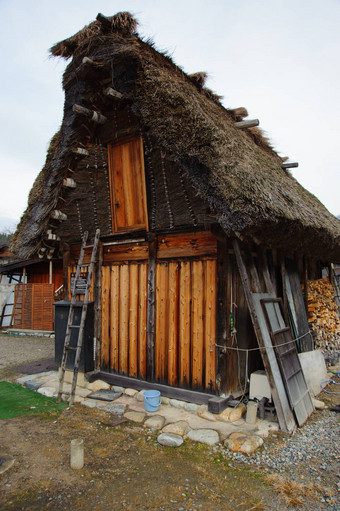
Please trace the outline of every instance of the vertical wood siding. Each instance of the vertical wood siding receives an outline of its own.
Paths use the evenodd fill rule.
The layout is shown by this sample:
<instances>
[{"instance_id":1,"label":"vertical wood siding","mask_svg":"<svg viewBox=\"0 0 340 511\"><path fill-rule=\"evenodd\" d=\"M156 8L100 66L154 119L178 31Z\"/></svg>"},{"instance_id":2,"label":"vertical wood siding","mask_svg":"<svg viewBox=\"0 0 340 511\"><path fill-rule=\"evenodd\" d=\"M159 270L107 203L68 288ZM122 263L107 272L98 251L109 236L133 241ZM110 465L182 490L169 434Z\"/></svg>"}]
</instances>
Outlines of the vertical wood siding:
<instances>
[{"instance_id":1,"label":"vertical wood siding","mask_svg":"<svg viewBox=\"0 0 340 511\"><path fill-rule=\"evenodd\" d=\"M156 309L154 357L155 381L184 388L215 390L216 370L216 259L208 259L197 260L160 261L156 263L156 276L155 299ZM102 369L137 378L147 378L147 276L148 266L146 262L125 262L102 267L102 306L101 345Z\"/></svg>"},{"instance_id":2,"label":"vertical wood siding","mask_svg":"<svg viewBox=\"0 0 340 511\"><path fill-rule=\"evenodd\" d=\"M215 389L216 365L215 359L216 313L216 260L201 260L196 261L161 262L157 263L156 278L156 330L155 353L155 376L157 381L176 386L178 385L195 389Z\"/></svg>"},{"instance_id":3,"label":"vertical wood siding","mask_svg":"<svg viewBox=\"0 0 340 511\"><path fill-rule=\"evenodd\" d=\"M128 262L102 267L102 292L101 359L102 369L107 369L114 372L132 377L146 377L146 363L147 285L147 263Z\"/></svg>"}]
</instances>

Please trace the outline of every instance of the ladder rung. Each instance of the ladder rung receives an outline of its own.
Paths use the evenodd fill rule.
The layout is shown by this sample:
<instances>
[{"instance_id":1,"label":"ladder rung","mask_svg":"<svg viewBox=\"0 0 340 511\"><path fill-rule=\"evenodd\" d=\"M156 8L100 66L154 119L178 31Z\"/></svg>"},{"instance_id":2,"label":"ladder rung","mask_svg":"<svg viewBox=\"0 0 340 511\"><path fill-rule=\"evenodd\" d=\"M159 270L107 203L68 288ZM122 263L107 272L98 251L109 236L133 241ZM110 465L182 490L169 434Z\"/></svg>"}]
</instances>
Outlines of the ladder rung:
<instances>
[{"instance_id":1,"label":"ladder rung","mask_svg":"<svg viewBox=\"0 0 340 511\"><path fill-rule=\"evenodd\" d=\"M77 347L66 346L65 349L66 350L76 351L77 349Z\"/></svg>"},{"instance_id":2,"label":"ladder rung","mask_svg":"<svg viewBox=\"0 0 340 511\"><path fill-rule=\"evenodd\" d=\"M93 244L91 245L86 245L85 244L84 249L89 248L93 248L94 245Z\"/></svg>"},{"instance_id":3,"label":"ladder rung","mask_svg":"<svg viewBox=\"0 0 340 511\"><path fill-rule=\"evenodd\" d=\"M78 328L79 330L80 326L81 325L69 325L70 328Z\"/></svg>"}]
</instances>

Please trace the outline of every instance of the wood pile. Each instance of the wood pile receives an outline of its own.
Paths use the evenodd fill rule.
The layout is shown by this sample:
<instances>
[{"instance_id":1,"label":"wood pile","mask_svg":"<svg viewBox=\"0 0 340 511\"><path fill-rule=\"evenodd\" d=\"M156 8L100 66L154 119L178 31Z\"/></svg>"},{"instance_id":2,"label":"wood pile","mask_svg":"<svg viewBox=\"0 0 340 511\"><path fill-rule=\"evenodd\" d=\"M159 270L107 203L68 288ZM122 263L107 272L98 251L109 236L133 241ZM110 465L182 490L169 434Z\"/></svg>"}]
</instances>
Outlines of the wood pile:
<instances>
[{"instance_id":1,"label":"wood pile","mask_svg":"<svg viewBox=\"0 0 340 511\"><path fill-rule=\"evenodd\" d=\"M315 344L315 349L321 349L326 355L326 352L334 352L334 356L340 349L340 319L338 313L338 308L335 301L334 287L327 278L307 282L308 300L308 320L309 324Z\"/></svg>"}]
</instances>

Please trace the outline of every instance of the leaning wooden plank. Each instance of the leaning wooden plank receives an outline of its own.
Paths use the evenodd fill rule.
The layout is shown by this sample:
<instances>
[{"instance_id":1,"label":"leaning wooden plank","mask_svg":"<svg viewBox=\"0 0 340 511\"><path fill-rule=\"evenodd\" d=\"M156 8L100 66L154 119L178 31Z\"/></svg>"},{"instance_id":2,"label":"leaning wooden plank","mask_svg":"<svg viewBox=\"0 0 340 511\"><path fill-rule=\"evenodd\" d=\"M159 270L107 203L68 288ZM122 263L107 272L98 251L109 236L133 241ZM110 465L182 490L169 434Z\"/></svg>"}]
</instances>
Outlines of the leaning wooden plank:
<instances>
[{"instance_id":1,"label":"leaning wooden plank","mask_svg":"<svg viewBox=\"0 0 340 511\"><path fill-rule=\"evenodd\" d=\"M111 270L111 285L110 294L111 298L110 303L110 324L111 322L110 331L110 368L115 372L119 372L119 306L120 270L119 265L114 265L110 268Z\"/></svg>"},{"instance_id":2,"label":"leaning wooden plank","mask_svg":"<svg viewBox=\"0 0 340 511\"><path fill-rule=\"evenodd\" d=\"M253 294L251 288L248 275L241 253L239 246L238 241L234 238L233 245L238 267L244 290L251 318L260 350L264 366L270 386L279 422L280 428L284 431L291 433L295 430L296 426L295 420L289 404L286 392L284 387L268 329L266 324L260 300L264 298L276 297L274 294Z\"/></svg>"},{"instance_id":3,"label":"leaning wooden plank","mask_svg":"<svg viewBox=\"0 0 340 511\"><path fill-rule=\"evenodd\" d=\"M110 267L102 267L102 301L101 308L102 312L101 325L101 367L109 367L110 360L109 349L110 338L109 331L110 300Z\"/></svg>"},{"instance_id":4,"label":"leaning wooden plank","mask_svg":"<svg viewBox=\"0 0 340 511\"><path fill-rule=\"evenodd\" d=\"M203 364L203 343L204 335L203 312L203 285L204 279L203 261L194 261L192 264L192 314L193 312L192 321L192 384L193 388L202 388Z\"/></svg>"},{"instance_id":5,"label":"leaning wooden plank","mask_svg":"<svg viewBox=\"0 0 340 511\"><path fill-rule=\"evenodd\" d=\"M131 263L129 266L130 271L129 276L130 295L129 312L129 376L133 377L137 377L138 373L138 344L137 346L138 338L138 293L139 289L138 280L138 265L135 263Z\"/></svg>"},{"instance_id":6,"label":"leaning wooden plank","mask_svg":"<svg viewBox=\"0 0 340 511\"><path fill-rule=\"evenodd\" d=\"M169 265L169 307L168 316L169 320L168 337L168 381L169 385L177 385L178 379L177 360L178 362L178 276L179 272L178 263L172 261Z\"/></svg>"},{"instance_id":7,"label":"leaning wooden plank","mask_svg":"<svg viewBox=\"0 0 340 511\"><path fill-rule=\"evenodd\" d=\"M119 318L119 325L120 329L119 336L119 366L120 372L124 374L128 374L128 349L129 327L129 266L126 264L122 264L120 268L120 295Z\"/></svg>"},{"instance_id":8,"label":"leaning wooden plank","mask_svg":"<svg viewBox=\"0 0 340 511\"><path fill-rule=\"evenodd\" d=\"M191 263L188 261L182 261L180 265L179 300L179 380L180 386L184 386L188 387L190 384L190 362L191 318Z\"/></svg>"},{"instance_id":9,"label":"leaning wooden plank","mask_svg":"<svg viewBox=\"0 0 340 511\"><path fill-rule=\"evenodd\" d=\"M207 260L205 263L205 280L204 284L205 294L205 303L204 314L205 320L204 343L205 375L205 388L212 390L215 390L216 375L216 349L215 345L216 339L216 260Z\"/></svg>"},{"instance_id":10,"label":"leaning wooden plank","mask_svg":"<svg viewBox=\"0 0 340 511\"><path fill-rule=\"evenodd\" d=\"M146 379L147 373L147 279L148 265L144 263L139 265L139 275L138 279L139 283L138 300L138 368L139 376Z\"/></svg>"}]
</instances>

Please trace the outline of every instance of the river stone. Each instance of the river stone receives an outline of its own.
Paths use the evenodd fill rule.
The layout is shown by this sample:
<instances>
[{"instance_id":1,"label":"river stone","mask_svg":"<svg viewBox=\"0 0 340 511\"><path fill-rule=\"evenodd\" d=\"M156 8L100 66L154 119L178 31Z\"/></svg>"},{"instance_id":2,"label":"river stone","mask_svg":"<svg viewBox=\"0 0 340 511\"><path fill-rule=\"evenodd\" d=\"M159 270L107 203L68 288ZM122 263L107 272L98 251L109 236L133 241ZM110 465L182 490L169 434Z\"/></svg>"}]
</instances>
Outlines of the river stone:
<instances>
[{"instance_id":1,"label":"river stone","mask_svg":"<svg viewBox=\"0 0 340 511\"><path fill-rule=\"evenodd\" d=\"M236 407L235 408L231 407L226 408L224 411L219 414L216 415L216 419L220 421L227 422L235 422L241 419L246 412L246 406L243 402Z\"/></svg>"},{"instance_id":2,"label":"river stone","mask_svg":"<svg viewBox=\"0 0 340 511\"><path fill-rule=\"evenodd\" d=\"M208 407L206 405L202 405L198 407L197 411L197 415L202 418L210 421L214 422L218 419L216 419L216 415L208 411Z\"/></svg>"},{"instance_id":3,"label":"river stone","mask_svg":"<svg viewBox=\"0 0 340 511\"><path fill-rule=\"evenodd\" d=\"M136 399L141 402L144 402L144 394L146 391L146 389L142 389L144 390L139 391L135 396Z\"/></svg>"},{"instance_id":4,"label":"river stone","mask_svg":"<svg viewBox=\"0 0 340 511\"><path fill-rule=\"evenodd\" d=\"M105 411L115 415L122 415L124 414L126 409L126 405L125 404L115 403L111 403L106 406L105 407Z\"/></svg>"},{"instance_id":5,"label":"river stone","mask_svg":"<svg viewBox=\"0 0 340 511\"><path fill-rule=\"evenodd\" d=\"M94 391L98 391L103 389L105 390L109 390L111 387L108 383L101 380L97 380L93 382L88 384L87 387L90 390Z\"/></svg>"},{"instance_id":6,"label":"river stone","mask_svg":"<svg viewBox=\"0 0 340 511\"><path fill-rule=\"evenodd\" d=\"M126 394L124 395L131 397L135 397L136 394L138 394L138 390L130 388L126 388L124 393Z\"/></svg>"},{"instance_id":7,"label":"river stone","mask_svg":"<svg viewBox=\"0 0 340 511\"><path fill-rule=\"evenodd\" d=\"M185 410L189 412L197 414L199 406L200 405L198 405L194 403L185 403L184 407L184 411Z\"/></svg>"},{"instance_id":8,"label":"river stone","mask_svg":"<svg viewBox=\"0 0 340 511\"><path fill-rule=\"evenodd\" d=\"M169 405L170 401L170 398L164 396L163 398L162 396L162 404L167 405Z\"/></svg>"},{"instance_id":9,"label":"river stone","mask_svg":"<svg viewBox=\"0 0 340 511\"><path fill-rule=\"evenodd\" d=\"M324 402L316 399L314 398L312 398L312 401L315 409L320 410L324 410L326 406Z\"/></svg>"},{"instance_id":10,"label":"river stone","mask_svg":"<svg viewBox=\"0 0 340 511\"><path fill-rule=\"evenodd\" d=\"M212 446L218 443L220 439L218 434L216 431L208 429L200 429L196 430L191 430L187 433L187 437L193 441L201 443Z\"/></svg>"},{"instance_id":11,"label":"river stone","mask_svg":"<svg viewBox=\"0 0 340 511\"><path fill-rule=\"evenodd\" d=\"M170 399L170 405L176 408L184 408L185 402L178 400L174 399Z\"/></svg>"},{"instance_id":12,"label":"river stone","mask_svg":"<svg viewBox=\"0 0 340 511\"><path fill-rule=\"evenodd\" d=\"M187 433L189 429L189 425L187 421L176 421L178 422L171 423L167 425L162 429L162 433L171 433L176 435L183 436Z\"/></svg>"},{"instance_id":13,"label":"river stone","mask_svg":"<svg viewBox=\"0 0 340 511\"><path fill-rule=\"evenodd\" d=\"M159 415L155 415L155 416L150 417L145 421L144 425L145 427L153 429L158 430L162 429L163 426L165 421L165 418Z\"/></svg>"},{"instance_id":14,"label":"river stone","mask_svg":"<svg viewBox=\"0 0 340 511\"><path fill-rule=\"evenodd\" d=\"M247 435L246 433L238 432L234 432L224 441L224 445L233 452L240 452L244 454L252 454L259 447L263 445L263 440L260 436L256 435Z\"/></svg>"},{"instance_id":15,"label":"river stone","mask_svg":"<svg viewBox=\"0 0 340 511\"><path fill-rule=\"evenodd\" d=\"M124 417L129 420L140 424L144 422L145 417L145 413L141 412L131 411L124 413Z\"/></svg>"},{"instance_id":16,"label":"river stone","mask_svg":"<svg viewBox=\"0 0 340 511\"><path fill-rule=\"evenodd\" d=\"M182 445L183 443L183 438L180 436L175 434L169 433L161 433L158 437L157 439L158 443L164 446L174 447L178 447Z\"/></svg>"}]
</instances>

